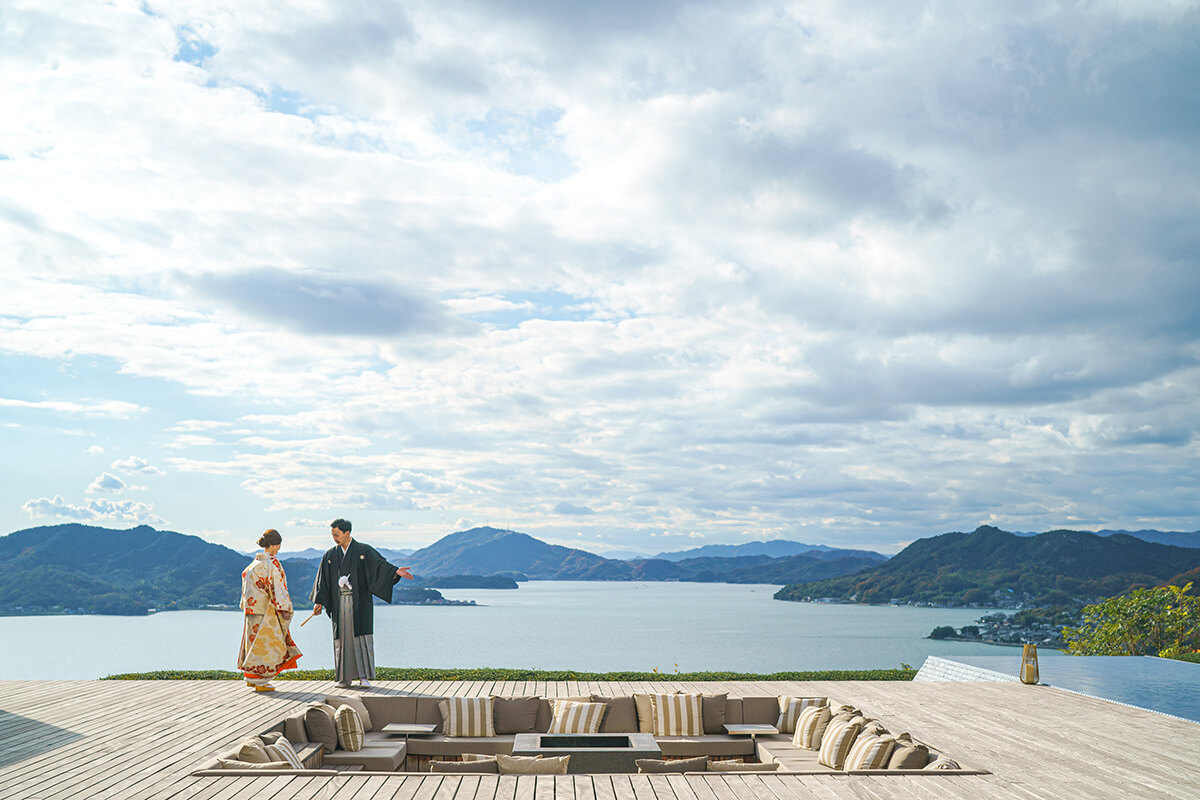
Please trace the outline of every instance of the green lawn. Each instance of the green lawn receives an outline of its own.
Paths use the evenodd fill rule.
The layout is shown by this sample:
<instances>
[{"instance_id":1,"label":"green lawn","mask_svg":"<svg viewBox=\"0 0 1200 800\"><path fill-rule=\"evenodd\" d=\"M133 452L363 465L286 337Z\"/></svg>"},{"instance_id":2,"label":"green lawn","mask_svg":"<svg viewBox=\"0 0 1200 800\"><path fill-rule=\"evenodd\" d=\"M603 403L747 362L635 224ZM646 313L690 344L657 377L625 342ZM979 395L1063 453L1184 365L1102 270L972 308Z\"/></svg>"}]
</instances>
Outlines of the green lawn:
<instances>
[{"instance_id":1,"label":"green lawn","mask_svg":"<svg viewBox=\"0 0 1200 800\"><path fill-rule=\"evenodd\" d=\"M661 681L666 680L699 681L759 680L782 681L909 681L917 672L906 665L897 669L803 671L762 674L720 671L679 673L653 672L581 672L565 670L540 670L493 668L442 669L432 668L376 668L376 680L519 681ZM144 673L127 673L107 676L104 680L242 680L241 673L222 670L164 670ZM334 680L333 670L287 671L276 680Z\"/></svg>"}]
</instances>

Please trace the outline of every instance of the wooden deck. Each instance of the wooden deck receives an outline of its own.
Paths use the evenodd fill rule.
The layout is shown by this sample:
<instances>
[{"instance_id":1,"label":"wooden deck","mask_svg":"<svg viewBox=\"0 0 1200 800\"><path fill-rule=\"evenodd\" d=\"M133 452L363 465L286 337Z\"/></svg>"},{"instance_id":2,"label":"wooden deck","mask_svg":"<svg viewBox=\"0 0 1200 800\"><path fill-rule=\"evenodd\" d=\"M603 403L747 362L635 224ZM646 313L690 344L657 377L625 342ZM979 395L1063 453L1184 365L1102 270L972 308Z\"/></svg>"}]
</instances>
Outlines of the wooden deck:
<instances>
[{"instance_id":1,"label":"wooden deck","mask_svg":"<svg viewBox=\"0 0 1200 800\"><path fill-rule=\"evenodd\" d=\"M64 798L167 800L307 800L751 800L885 800L889 798L985 800L1058 800L1062 798L1152 798L1159 800L1192 800L1200 795L1200 725L1044 687L1028 687L1017 683L769 682L703 683L519 683L381 682L372 690L381 693L578 696L590 693L627 694L636 691L727 691L735 695L823 695L861 707L897 732L906 731L993 774L972 776L774 776L729 774L702 776L471 776L400 774L394 776L192 777L187 773L219 749L282 718L288 710L334 690L328 682L281 682L274 694L254 694L238 682L0 682L0 799L17 800Z\"/></svg>"}]
</instances>

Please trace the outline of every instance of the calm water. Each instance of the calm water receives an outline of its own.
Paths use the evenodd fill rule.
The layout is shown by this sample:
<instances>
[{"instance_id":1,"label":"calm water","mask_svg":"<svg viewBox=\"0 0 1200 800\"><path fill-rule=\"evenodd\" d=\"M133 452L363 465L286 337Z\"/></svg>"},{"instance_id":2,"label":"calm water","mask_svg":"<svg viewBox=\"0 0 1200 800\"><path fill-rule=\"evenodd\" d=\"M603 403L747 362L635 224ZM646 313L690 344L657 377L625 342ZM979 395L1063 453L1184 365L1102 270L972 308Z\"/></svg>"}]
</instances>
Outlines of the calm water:
<instances>
[{"instance_id":1,"label":"calm water","mask_svg":"<svg viewBox=\"0 0 1200 800\"><path fill-rule=\"evenodd\" d=\"M1019 649L924 639L935 626L970 624L985 611L792 603L772 600L776 586L678 583L527 582L517 590L442 590L447 598L475 600L486 607L378 606L375 620L376 664L389 666L559 668L593 671L631 670L694 671L714 669L761 672L815 669L891 668L903 662L919 667L926 656L1009 655L1019 661ZM234 668L241 628L240 612L182 611L139 617L0 617L0 679L91 679L115 673L161 669ZM329 668L333 665L330 621L322 615L300 629L300 614L292 631L303 653L301 668Z\"/></svg>"}]
</instances>

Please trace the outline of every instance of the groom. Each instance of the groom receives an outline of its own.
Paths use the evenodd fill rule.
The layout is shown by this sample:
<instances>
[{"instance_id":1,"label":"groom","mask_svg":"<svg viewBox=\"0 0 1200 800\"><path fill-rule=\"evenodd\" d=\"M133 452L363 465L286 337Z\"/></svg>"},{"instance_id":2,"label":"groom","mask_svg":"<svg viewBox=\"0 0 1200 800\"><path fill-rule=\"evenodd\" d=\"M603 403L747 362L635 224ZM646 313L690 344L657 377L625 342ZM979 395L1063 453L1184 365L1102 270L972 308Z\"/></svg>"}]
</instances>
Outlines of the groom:
<instances>
[{"instance_id":1,"label":"groom","mask_svg":"<svg viewBox=\"0 0 1200 800\"><path fill-rule=\"evenodd\" d=\"M359 679L361 687L368 687L375 676L373 637L373 595L389 603L392 599L393 587L401 578L412 580L413 576L406 567L398 568L386 561L375 549L351 538L351 522L340 518L331 522L331 532L335 545L325 553L318 569L311 594L314 615L325 609L333 621L335 678L339 687L347 688L352 680Z\"/></svg>"}]
</instances>

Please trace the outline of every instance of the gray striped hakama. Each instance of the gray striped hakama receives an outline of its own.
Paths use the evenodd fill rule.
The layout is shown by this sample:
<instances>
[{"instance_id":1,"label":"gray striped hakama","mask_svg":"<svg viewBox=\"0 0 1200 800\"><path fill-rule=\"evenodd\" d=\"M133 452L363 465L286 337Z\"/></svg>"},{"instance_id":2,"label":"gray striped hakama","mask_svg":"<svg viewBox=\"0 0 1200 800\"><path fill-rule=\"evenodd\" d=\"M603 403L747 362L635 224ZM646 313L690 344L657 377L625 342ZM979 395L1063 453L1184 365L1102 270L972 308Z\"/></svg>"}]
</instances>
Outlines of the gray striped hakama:
<instances>
[{"instance_id":1,"label":"gray striped hakama","mask_svg":"<svg viewBox=\"0 0 1200 800\"><path fill-rule=\"evenodd\" d=\"M355 679L363 679L374 680L375 674L373 635L358 636L354 635L354 596L352 587L341 587L339 598L339 622L338 627L341 637L334 640L334 659L335 679L336 683L348 683Z\"/></svg>"}]
</instances>

